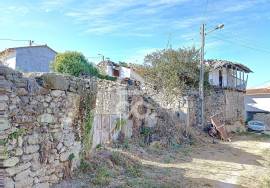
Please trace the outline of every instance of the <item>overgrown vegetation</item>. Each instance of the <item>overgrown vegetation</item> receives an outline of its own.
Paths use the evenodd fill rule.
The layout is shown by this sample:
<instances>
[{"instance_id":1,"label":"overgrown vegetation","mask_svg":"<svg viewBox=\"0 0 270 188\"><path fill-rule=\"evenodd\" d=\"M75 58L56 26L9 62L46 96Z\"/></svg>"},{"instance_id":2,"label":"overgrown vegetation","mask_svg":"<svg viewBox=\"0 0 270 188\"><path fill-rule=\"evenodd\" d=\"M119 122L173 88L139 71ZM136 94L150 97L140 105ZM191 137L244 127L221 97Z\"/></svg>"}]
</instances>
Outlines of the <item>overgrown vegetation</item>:
<instances>
[{"instance_id":1,"label":"overgrown vegetation","mask_svg":"<svg viewBox=\"0 0 270 188\"><path fill-rule=\"evenodd\" d=\"M113 81L117 80L115 79L117 78L106 75L101 74L97 68L92 64L94 63L89 62L83 54L75 51L68 51L66 52L57 54L54 61L51 64L51 69L55 72L66 74L78 77L79 76L95 76L101 79L104 79Z\"/></svg>"},{"instance_id":2,"label":"overgrown vegetation","mask_svg":"<svg viewBox=\"0 0 270 188\"><path fill-rule=\"evenodd\" d=\"M144 62L144 66L137 66L136 70L140 72L144 76L145 80L153 85L156 90L162 91L169 96L179 96L188 90L194 88L198 88L199 78L199 50L192 48L181 48L177 50L172 49L168 49L160 50L146 56Z\"/></svg>"},{"instance_id":3,"label":"overgrown vegetation","mask_svg":"<svg viewBox=\"0 0 270 188\"><path fill-rule=\"evenodd\" d=\"M83 98L82 104L82 108L85 114L84 113L85 119L84 118L83 136L82 142L83 144L83 149L84 155L88 155L89 151L90 152L92 145L93 129L92 131L93 125L94 115L92 110L93 106L94 96L93 96L89 94L84 97Z\"/></svg>"},{"instance_id":4,"label":"overgrown vegetation","mask_svg":"<svg viewBox=\"0 0 270 188\"><path fill-rule=\"evenodd\" d=\"M66 52L57 54L54 61L51 65L53 71L57 72L71 75L76 76L84 75L84 74L92 76L98 76L98 72L97 68L94 67L92 63L88 62L88 61L82 53L72 51L68 51Z\"/></svg>"},{"instance_id":5,"label":"overgrown vegetation","mask_svg":"<svg viewBox=\"0 0 270 188\"><path fill-rule=\"evenodd\" d=\"M124 174L129 177L140 177L141 175L141 164L137 161L119 152L115 151L110 151L103 148L101 148L95 152L88 160L82 160L80 166L80 168L81 172L89 174L93 174L92 179L91 177L90 182L96 186L101 186L103 187L108 185L112 182L113 178L115 178L119 176Z\"/></svg>"}]
</instances>

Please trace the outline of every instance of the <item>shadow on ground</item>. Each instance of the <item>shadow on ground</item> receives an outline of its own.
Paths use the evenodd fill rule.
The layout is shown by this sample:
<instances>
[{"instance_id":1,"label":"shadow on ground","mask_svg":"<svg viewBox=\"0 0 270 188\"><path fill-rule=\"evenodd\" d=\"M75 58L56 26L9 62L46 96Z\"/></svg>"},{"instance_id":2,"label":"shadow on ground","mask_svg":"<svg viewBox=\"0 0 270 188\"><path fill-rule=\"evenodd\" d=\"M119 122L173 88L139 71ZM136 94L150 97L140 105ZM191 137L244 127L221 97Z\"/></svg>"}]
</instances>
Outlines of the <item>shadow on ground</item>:
<instances>
[{"instance_id":1,"label":"shadow on ground","mask_svg":"<svg viewBox=\"0 0 270 188\"><path fill-rule=\"evenodd\" d=\"M177 149L163 149L152 147L140 147L130 144L129 149L113 148L106 148L111 152L118 152L135 160L141 163L141 170L140 174L135 176L129 175L121 171L117 174L112 174L109 184L105 186L96 185L96 187L153 187L157 188L166 187L194 188L201 187L230 188L255 187L263 187L264 181L262 175L270 176L270 151L270 138L265 138L255 137L251 135L233 136L232 142L213 144L209 141L192 146L181 147ZM54 187L56 188L95 187L90 181L94 174L88 173L83 173L73 178L75 180L65 181ZM264 187L270 186L268 179ZM114 165L112 168L116 168Z\"/></svg>"}]
</instances>

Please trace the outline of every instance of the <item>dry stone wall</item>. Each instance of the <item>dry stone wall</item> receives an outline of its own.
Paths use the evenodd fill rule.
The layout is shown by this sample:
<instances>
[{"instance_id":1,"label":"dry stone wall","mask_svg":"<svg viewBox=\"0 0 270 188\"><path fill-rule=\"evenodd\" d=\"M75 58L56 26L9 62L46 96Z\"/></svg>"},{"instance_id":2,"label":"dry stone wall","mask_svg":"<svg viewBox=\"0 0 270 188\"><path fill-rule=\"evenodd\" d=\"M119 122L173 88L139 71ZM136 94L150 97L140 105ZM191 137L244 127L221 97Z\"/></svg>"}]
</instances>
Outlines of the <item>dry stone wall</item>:
<instances>
[{"instance_id":1,"label":"dry stone wall","mask_svg":"<svg viewBox=\"0 0 270 188\"><path fill-rule=\"evenodd\" d=\"M210 120L211 116L216 115L220 121L226 124L233 124L238 121L243 122L244 118L244 92L241 92L233 90L228 90L222 89L216 88L218 89L213 89L209 91L205 94L204 107L205 111L205 115L206 123L211 121ZM196 124L199 124L200 120L200 109L199 96L195 94L191 98L192 103L194 112L192 112L190 116L191 120L190 121Z\"/></svg>"},{"instance_id":2,"label":"dry stone wall","mask_svg":"<svg viewBox=\"0 0 270 188\"><path fill-rule=\"evenodd\" d=\"M122 137L129 138L139 132L141 126L160 129L155 136L167 138L174 134L176 130L185 133L187 125L197 125L199 112L198 97L195 93L187 97L181 97L169 100L165 95L154 90L147 86L140 88L132 85L92 78L77 78L50 73L25 75L1 65L0 67L0 161L6 172L5 186L9 188L30 187L45 187L58 182L62 179L71 175L72 171L79 163L79 155L85 142L83 138L85 128L84 123L86 117L85 106L94 110L94 121L92 127L93 136L91 141L93 149L99 144L103 144ZM206 118L218 113L226 121L234 121L242 119L244 106L243 93L235 91L219 90L221 91L211 91L206 97ZM86 96L91 96L92 100L84 100ZM172 126L168 128L168 121Z\"/></svg>"},{"instance_id":3,"label":"dry stone wall","mask_svg":"<svg viewBox=\"0 0 270 188\"><path fill-rule=\"evenodd\" d=\"M0 65L0 124L1 158L4 159L2 165L6 170L5 188L34 187L42 188L46 187L66 177L70 176L71 170L79 164L79 156L82 146L81 142L82 138L81 127L83 122L81 116L80 105L82 94L86 94L96 95L96 79L82 79L54 74L49 73L43 74L35 74L24 76L20 73Z\"/></svg>"}]
</instances>

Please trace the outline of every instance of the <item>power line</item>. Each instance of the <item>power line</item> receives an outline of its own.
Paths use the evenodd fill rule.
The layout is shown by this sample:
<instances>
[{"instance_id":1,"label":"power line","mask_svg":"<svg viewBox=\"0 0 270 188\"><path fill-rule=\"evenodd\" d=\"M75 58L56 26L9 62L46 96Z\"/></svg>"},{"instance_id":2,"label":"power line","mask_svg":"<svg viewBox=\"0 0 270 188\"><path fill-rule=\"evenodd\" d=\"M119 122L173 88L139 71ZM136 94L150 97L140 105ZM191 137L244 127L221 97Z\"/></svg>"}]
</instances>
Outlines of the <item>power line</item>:
<instances>
[{"instance_id":1,"label":"power line","mask_svg":"<svg viewBox=\"0 0 270 188\"><path fill-rule=\"evenodd\" d=\"M226 34L227 32L230 36L231 39L231 36L235 36L233 37L236 41L237 40L246 44L251 44L249 45L255 46L259 48L265 48L260 44L258 44L258 41L251 40L250 38L244 38L242 37L244 36L239 33L232 32L228 31L225 31Z\"/></svg>"},{"instance_id":2,"label":"power line","mask_svg":"<svg viewBox=\"0 0 270 188\"><path fill-rule=\"evenodd\" d=\"M268 81L265 81L259 84L257 84L253 87L261 86L270 82L270 80L266 80Z\"/></svg>"},{"instance_id":3,"label":"power line","mask_svg":"<svg viewBox=\"0 0 270 188\"><path fill-rule=\"evenodd\" d=\"M227 42L232 44L236 44L243 47L256 51L270 54L270 50L263 48L259 48L252 46L249 45L249 44L241 42L240 41L236 42L234 41L238 41L236 39L234 40L227 39L226 36L224 39L224 37L222 38L215 35L215 36L212 37L215 38L219 40Z\"/></svg>"},{"instance_id":4,"label":"power line","mask_svg":"<svg viewBox=\"0 0 270 188\"><path fill-rule=\"evenodd\" d=\"M15 39L5 38L0 38L1 41L8 41L21 42L25 42L28 41L26 42L31 41L31 40Z\"/></svg>"}]
</instances>

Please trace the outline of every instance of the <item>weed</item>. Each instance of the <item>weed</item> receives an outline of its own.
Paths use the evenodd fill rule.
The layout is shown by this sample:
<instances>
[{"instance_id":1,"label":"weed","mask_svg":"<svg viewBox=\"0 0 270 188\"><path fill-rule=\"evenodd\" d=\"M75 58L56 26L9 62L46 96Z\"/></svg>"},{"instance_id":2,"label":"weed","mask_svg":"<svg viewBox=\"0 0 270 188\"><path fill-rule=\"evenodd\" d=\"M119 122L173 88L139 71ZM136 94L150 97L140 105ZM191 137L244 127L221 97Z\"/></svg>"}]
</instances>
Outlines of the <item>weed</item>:
<instances>
[{"instance_id":1,"label":"weed","mask_svg":"<svg viewBox=\"0 0 270 188\"><path fill-rule=\"evenodd\" d=\"M172 160L173 159L169 156L168 156L164 159L164 163L170 163Z\"/></svg>"},{"instance_id":2,"label":"weed","mask_svg":"<svg viewBox=\"0 0 270 188\"><path fill-rule=\"evenodd\" d=\"M69 161L72 161L75 157L74 153L71 153L68 158Z\"/></svg>"},{"instance_id":3,"label":"weed","mask_svg":"<svg viewBox=\"0 0 270 188\"><path fill-rule=\"evenodd\" d=\"M102 147L101 143L100 145L99 143L96 147L96 149L101 149Z\"/></svg>"},{"instance_id":4,"label":"weed","mask_svg":"<svg viewBox=\"0 0 270 188\"><path fill-rule=\"evenodd\" d=\"M92 183L96 185L104 186L109 185L109 184L111 180L112 175L108 169L107 167L103 166L104 167L100 167L97 171L94 178L92 179Z\"/></svg>"},{"instance_id":5,"label":"weed","mask_svg":"<svg viewBox=\"0 0 270 188\"><path fill-rule=\"evenodd\" d=\"M188 147L184 147L180 149L182 150L181 151L184 155L185 156L189 156L192 151L192 148Z\"/></svg>"},{"instance_id":6,"label":"weed","mask_svg":"<svg viewBox=\"0 0 270 188\"><path fill-rule=\"evenodd\" d=\"M141 171L140 166L135 165L131 165L126 167L126 172L128 176L135 177L140 177L141 175Z\"/></svg>"},{"instance_id":7,"label":"weed","mask_svg":"<svg viewBox=\"0 0 270 188\"><path fill-rule=\"evenodd\" d=\"M124 150L125 149L129 149L130 148L128 139L125 139L123 145Z\"/></svg>"},{"instance_id":8,"label":"weed","mask_svg":"<svg viewBox=\"0 0 270 188\"><path fill-rule=\"evenodd\" d=\"M19 129L16 131L10 134L9 133L8 139L11 140L16 139L16 140L21 136L25 134L26 130L22 128L20 129Z\"/></svg>"},{"instance_id":9,"label":"weed","mask_svg":"<svg viewBox=\"0 0 270 188\"><path fill-rule=\"evenodd\" d=\"M118 152L113 151L111 157L111 161L116 165L121 165L122 164L121 160L122 162L121 154Z\"/></svg>"},{"instance_id":10,"label":"weed","mask_svg":"<svg viewBox=\"0 0 270 188\"><path fill-rule=\"evenodd\" d=\"M146 147L146 146L145 142L141 139L139 139L138 143L140 147Z\"/></svg>"},{"instance_id":11,"label":"weed","mask_svg":"<svg viewBox=\"0 0 270 188\"><path fill-rule=\"evenodd\" d=\"M86 161L85 160L81 160L81 162L79 168L82 172L86 172L92 169L92 165Z\"/></svg>"}]
</instances>

